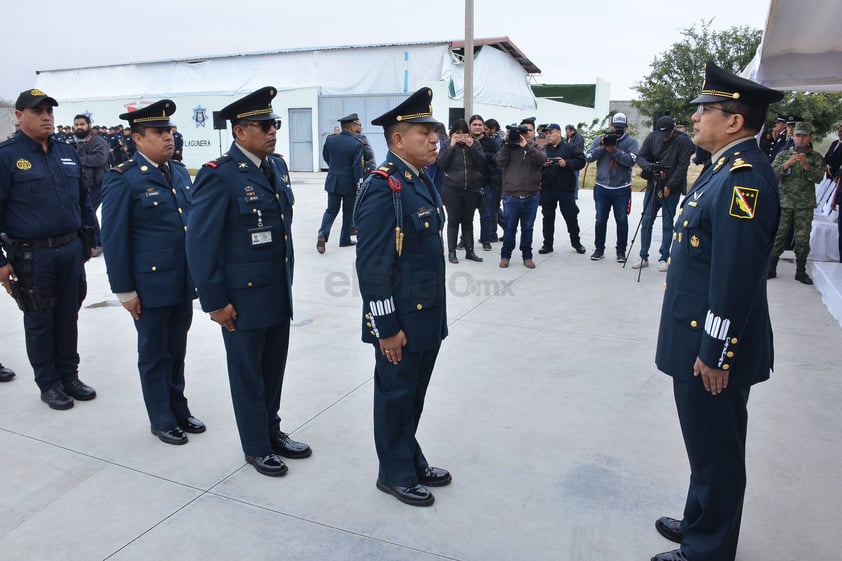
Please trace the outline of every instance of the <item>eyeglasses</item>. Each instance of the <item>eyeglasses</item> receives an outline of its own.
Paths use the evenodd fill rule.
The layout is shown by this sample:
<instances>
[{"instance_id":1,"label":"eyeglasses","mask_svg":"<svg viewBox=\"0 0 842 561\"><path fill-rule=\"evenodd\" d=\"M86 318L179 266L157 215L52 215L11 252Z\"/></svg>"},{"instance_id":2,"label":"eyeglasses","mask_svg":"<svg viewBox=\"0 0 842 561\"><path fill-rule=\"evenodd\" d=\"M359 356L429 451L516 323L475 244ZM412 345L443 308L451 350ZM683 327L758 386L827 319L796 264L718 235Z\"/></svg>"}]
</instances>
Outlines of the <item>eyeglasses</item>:
<instances>
[{"instance_id":1,"label":"eyeglasses","mask_svg":"<svg viewBox=\"0 0 842 561\"><path fill-rule=\"evenodd\" d=\"M735 112L729 111L721 107L712 105L700 104L697 107L696 113L701 114L712 109L715 109L727 114L736 114Z\"/></svg>"},{"instance_id":2,"label":"eyeglasses","mask_svg":"<svg viewBox=\"0 0 842 561\"><path fill-rule=\"evenodd\" d=\"M256 126L260 127L264 133L268 133L273 126L276 130L280 130L282 123L281 118L276 120L252 121L244 121L241 126Z\"/></svg>"}]
</instances>

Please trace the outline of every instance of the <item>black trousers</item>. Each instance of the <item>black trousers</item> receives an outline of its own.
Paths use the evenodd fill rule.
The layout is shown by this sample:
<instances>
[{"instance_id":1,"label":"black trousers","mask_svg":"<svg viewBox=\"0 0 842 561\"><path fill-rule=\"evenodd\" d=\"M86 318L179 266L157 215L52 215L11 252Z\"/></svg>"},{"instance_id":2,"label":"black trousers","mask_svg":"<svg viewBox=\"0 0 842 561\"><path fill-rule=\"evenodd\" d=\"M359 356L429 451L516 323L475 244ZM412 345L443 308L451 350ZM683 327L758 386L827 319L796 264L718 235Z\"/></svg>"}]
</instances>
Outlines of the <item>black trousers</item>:
<instances>
[{"instance_id":1,"label":"black trousers","mask_svg":"<svg viewBox=\"0 0 842 561\"><path fill-rule=\"evenodd\" d=\"M481 196L479 191L468 191L445 186L442 190L442 198L446 208L447 220L447 245L449 252L456 249L459 228L461 224L463 240L466 250L473 250L474 246L473 220L475 211L479 205Z\"/></svg>"},{"instance_id":2,"label":"black trousers","mask_svg":"<svg viewBox=\"0 0 842 561\"><path fill-rule=\"evenodd\" d=\"M226 350L229 380L233 406L242 448L245 454L258 457L272 454L270 434L279 428L280 420L278 414L288 349L290 324L288 320L272 327L257 329L238 329L230 333L222 327L222 332Z\"/></svg>"},{"instance_id":3,"label":"black trousers","mask_svg":"<svg viewBox=\"0 0 842 561\"><path fill-rule=\"evenodd\" d=\"M747 403L750 386L737 384L732 380L726 390L715 396L706 391L700 378L689 381L674 380L674 394L680 423L691 470L691 477L682 521L683 539L680 550L692 561L733 561L736 553L746 484L745 451L747 424Z\"/></svg>"},{"instance_id":4,"label":"black trousers","mask_svg":"<svg viewBox=\"0 0 842 561\"><path fill-rule=\"evenodd\" d=\"M378 478L385 483L397 486L412 486L418 483L417 473L429 466L415 437L423 409L427 389L439 350L416 352L404 348L402 360L396 365L389 362L380 351L379 346L374 345L375 359L374 392L374 439L379 461Z\"/></svg>"},{"instance_id":5,"label":"black trousers","mask_svg":"<svg viewBox=\"0 0 842 561\"><path fill-rule=\"evenodd\" d=\"M580 230L577 217L579 212L575 197L575 191L567 192L563 191L543 190L541 194L540 202L542 209L544 246L552 248L554 243L556 208L559 208L565 221L572 246L577 247L580 243Z\"/></svg>"},{"instance_id":6,"label":"black trousers","mask_svg":"<svg viewBox=\"0 0 842 561\"><path fill-rule=\"evenodd\" d=\"M178 421L182 421L191 416L186 397L184 395L185 383L184 364L186 353L188 332L192 322L192 300L185 300L181 303L171 306L153 308L143 307L139 319L134 321L138 336L138 365L143 396L151 427L157 430L166 431L178 426Z\"/></svg>"}]
</instances>

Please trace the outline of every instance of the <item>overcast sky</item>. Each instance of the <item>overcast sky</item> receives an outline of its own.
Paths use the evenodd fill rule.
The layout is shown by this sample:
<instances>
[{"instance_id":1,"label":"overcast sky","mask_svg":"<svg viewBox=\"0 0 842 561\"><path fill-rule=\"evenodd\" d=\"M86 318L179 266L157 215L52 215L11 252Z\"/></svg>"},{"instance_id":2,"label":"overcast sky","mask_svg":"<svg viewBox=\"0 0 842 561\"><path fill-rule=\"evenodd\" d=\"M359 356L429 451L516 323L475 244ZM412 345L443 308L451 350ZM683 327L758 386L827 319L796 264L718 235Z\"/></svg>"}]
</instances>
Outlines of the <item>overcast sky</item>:
<instances>
[{"instance_id":1,"label":"overcast sky","mask_svg":"<svg viewBox=\"0 0 842 561\"><path fill-rule=\"evenodd\" d=\"M307 47L464 39L464 4L454 0L411 1L403 0L144 0L137 2L114 0L45 0L39 3L17 2L3 4L3 54L0 64L0 96L13 101L19 92L34 85L36 70L41 70ZM658 0L547 1L535 0L474 0L475 38L508 37L543 71L539 83L593 83L598 76L611 84L611 99L633 99L637 94L630 88L649 72L653 58L681 38L680 31L712 17L716 30L744 24L761 30L765 25L770 0L708 0L704 3ZM276 86L283 87L283 76L278 76Z\"/></svg>"}]
</instances>

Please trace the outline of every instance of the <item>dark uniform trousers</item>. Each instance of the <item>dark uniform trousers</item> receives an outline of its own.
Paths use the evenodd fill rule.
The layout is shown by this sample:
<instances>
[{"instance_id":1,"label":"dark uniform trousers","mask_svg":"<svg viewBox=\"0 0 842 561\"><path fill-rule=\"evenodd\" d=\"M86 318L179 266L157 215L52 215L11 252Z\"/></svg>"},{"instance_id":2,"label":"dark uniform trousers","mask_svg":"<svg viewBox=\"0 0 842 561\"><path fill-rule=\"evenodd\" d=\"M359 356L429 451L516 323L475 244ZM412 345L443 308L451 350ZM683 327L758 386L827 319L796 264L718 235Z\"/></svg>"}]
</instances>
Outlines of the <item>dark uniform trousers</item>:
<instances>
[{"instance_id":1,"label":"dark uniform trousers","mask_svg":"<svg viewBox=\"0 0 842 561\"><path fill-rule=\"evenodd\" d=\"M342 221L340 233L340 244L346 245L351 243L351 230L356 193L346 194L328 192L327 195L327 206L319 230L319 234L324 236L327 241L331 228L341 209L342 213Z\"/></svg>"},{"instance_id":2,"label":"dark uniform trousers","mask_svg":"<svg viewBox=\"0 0 842 561\"><path fill-rule=\"evenodd\" d=\"M580 212L575 200L576 196L575 191L561 191L548 189L541 191L540 203L542 208L543 224L543 239L546 246L553 247L555 227L556 207L558 207L566 224L571 244L577 247L580 243L580 230L577 217Z\"/></svg>"},{"instance_id":3,"label":"dark uniform trousers","mask_svg":"<svg viewBox=\"0 0 842 561\"><path fill-rule=\"evenodd\" d=\"M24 312L24 319L27 353L33 367L36 384L43 391L62 383L66 384L78 378L79 356L77 352L78 329L77 325L78 313L88 290L84 272L83 247L81 238L77 238L67 244L56 248L41 248L33 250L32 269L32 286L43 291L51 291L55 299L55 307L40 311ZM16 271L23 271L18 262L11 263ZM26 279L21 276L21 282L26 283Z\"/></svg>"},{"instance_id":4,"label":"dark uniform trousers","mask_svg":"<svg viewBox=\"0 0 842 561\"><path fill-rule=\"evenodd\" d=\"M176 305L161 307L143 307L140 319L134 321L138 336L138 365L143 396L151 427L157 430L166 431L178 426L178 422L191 416L184 393L185 385L184 363L186 354L187 340L186 335L192 323L193 308L191 300L186 299Z\"/></svg>"},{"instance_id":5,"label":"dark uniform trousers","mask_svg":"<svg viewBox=\"0 0 842 561\"><path fill-rule=\"evenodd\" d=\"M422 412L426 394L439 349L420 352L403 350L402 360L396 365L390 363L380 350L378 345L373 345L375 354L374 399L374 438L379 461L379 479L389 484L399 486L412 486L418 483L417 474L427 468L428 464L415 437Z\"/></svg>"},{"instance_id":6,"label":"dark uniform trousers","mask_svg":"<svg viewBox=\"0 0 842 561\"><path fill-rule=\"evenodd\" d=\"M240 329L230 332L223 328L222 333L226 351L229 382L237 427L244 453L250 456L261 457L271 454L270 434L279 429L280 418L277 414L280 407L281 392L287 357L290 324L287 320L277 325L255 329ZM265 404L265 407L256 407L255 404Z\"/></svg>"},{"instance_id":7,"label":"dark uniform trousers","mask_svg":"<svg viewBox=\"0 0 842 561\"><path fill-rule=\"evenodd\" d=\"M747 429L747 402L751 385L737 383L733 377L724 392L715 396L706 391L700 379L687 380L676 377L673 382L675 401L692 474L686 501L682 525L683 535L681 550L692 561L734 560L736 554L746 483L745 448Z\"/></svg>"}]
</instances>

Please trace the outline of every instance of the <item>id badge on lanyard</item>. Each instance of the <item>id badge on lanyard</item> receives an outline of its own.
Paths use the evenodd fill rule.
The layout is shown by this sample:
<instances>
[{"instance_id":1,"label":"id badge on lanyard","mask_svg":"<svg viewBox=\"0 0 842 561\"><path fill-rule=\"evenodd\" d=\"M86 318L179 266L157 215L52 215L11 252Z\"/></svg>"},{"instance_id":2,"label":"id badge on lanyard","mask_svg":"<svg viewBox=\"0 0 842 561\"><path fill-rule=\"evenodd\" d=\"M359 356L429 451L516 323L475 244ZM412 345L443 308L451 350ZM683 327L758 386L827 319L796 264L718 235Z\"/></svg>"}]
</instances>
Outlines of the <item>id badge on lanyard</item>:
<instances>
[{"instance_id":1,"label":"id badge on lanyard","mask_svg":"<svg viewBox=\"0 0 842 561\"><path fill-rule=\"evenodd\" d=\"M257 228L248 229L249 237L249 243L252 248L271 245L273 242L272 226L264 227L262 220L262 213L259 209L257 212L258 218L258 223Z\"/></svg>"}]
</instances>

